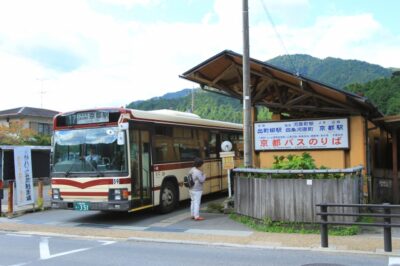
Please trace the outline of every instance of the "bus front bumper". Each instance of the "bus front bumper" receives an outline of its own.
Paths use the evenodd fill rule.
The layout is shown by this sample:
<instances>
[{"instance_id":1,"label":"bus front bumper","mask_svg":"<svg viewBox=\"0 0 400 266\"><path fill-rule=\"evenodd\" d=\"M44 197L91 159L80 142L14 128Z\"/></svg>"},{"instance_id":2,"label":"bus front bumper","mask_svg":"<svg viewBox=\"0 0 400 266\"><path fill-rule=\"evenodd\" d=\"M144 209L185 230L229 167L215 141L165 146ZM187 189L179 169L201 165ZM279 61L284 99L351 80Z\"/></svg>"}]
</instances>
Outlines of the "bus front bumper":
<instances>
[{"instance_id":1,"label":"bus front bumper","mask_svg":"<svg viewBox=\"0 0 400 266\"><path fill-rule=\"evenodd\" d=\"M66 209L84 211L96 210L107 211L128 211L130 208L130 202L128 201L119 201L97 202L90 202L74 201L52 200L51 203L51 207L54 209ZM86 206L83 209L82 206Z\"/></svg>"}]
</instances>

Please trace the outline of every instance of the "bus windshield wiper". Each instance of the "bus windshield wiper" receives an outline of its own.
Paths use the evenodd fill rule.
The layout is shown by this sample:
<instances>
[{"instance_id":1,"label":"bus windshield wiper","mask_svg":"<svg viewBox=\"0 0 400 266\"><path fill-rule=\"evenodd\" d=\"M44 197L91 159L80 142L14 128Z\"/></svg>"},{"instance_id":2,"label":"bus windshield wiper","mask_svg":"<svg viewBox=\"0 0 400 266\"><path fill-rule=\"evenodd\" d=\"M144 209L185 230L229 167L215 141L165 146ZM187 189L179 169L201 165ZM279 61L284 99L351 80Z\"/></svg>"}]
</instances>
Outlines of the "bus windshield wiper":
<instances>
[{"instance_id":1,"label":"bus windshield wiper","mask_svg":"<svg viewBox=\"0 0 400 266\"><path fill-rule=\"evenodd\" d=\"M65 177L68 177L70 174L74 166L75 166L77 162L75 159L72 164L69 168L65 173Z\"/></svg>"}]
</instances>

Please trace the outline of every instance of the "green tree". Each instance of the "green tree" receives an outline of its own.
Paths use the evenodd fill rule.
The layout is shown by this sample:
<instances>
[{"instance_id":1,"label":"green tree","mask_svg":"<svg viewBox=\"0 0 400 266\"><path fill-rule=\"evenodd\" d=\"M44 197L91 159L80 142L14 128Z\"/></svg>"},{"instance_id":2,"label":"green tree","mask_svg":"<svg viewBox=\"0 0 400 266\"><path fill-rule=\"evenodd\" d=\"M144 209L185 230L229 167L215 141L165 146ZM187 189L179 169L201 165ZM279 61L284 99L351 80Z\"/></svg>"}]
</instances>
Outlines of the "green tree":
<instances>
[{"instance_id":1,"label":"green tree","mask_svg":"<svg viewBox=\"0 0 400 266\"><path fill-rule=\"evenodd\" d=\"M3 145L50 145L51 141L51 137L47 135L36 134L33 130L29 128L25 128L23 122L19 121L12 121L9 126L3 125L0 126L0 144Z\"/></svg>"}]
</instances>

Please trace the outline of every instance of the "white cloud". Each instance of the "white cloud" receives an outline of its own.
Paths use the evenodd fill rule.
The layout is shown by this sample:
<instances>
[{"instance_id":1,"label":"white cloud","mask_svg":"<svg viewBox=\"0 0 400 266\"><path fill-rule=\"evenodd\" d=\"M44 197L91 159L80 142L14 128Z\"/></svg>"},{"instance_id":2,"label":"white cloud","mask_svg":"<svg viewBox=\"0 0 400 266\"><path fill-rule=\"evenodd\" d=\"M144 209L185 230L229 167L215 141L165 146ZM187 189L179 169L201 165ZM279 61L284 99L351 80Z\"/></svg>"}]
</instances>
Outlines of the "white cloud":
<instances>
[{"instance_id":1,"label":"white cloud","mask_svg":"<svg viewBox=\"0 0 400 266\"><path fill-rule=\"evenodd\" d=\"M287 52L290 54L298 53L307 54L321 58L330 57L336 57L346 59L356 59L365 61L375 64L379 64L385 67L396 65L396 61L400 63L400 53L396 52L400 44L400 36L396 36L389 32L376 20L372 14L359 14L351 16L324 16L317 18L314 24L306 27L289 27L285 25L277 25L276 28L288 51L286 51L277 37L272 27L267 23L260 23L253 27L251 33L251 39L252 55L250 56L263 60L268 59ZM393 54L390 57L388 50Z\"/></svg>"},{"instance_id":2,"label":"white cloud","mask_svg":"<svg viewBox=\"0 0 400 266\"><path fill-rule=\"evenodd\" d=\"M104 106L119 106L127 104L134 100L145 99L196 85L179 78L180 74L222 50L227 49L242 53L242 17L240 1L222 0L215 1L213 9L203 15L203 19L197 23L169 22L148 22L120 20L116 17L98 13L86 1L54 1L50 0L24 1L0 1L0 88L7 93L7 100L0 101L0 110L26 105L40 107L40 98L41 82L37 79L45 79L42 86L46 92L43 96L43 104L45 108L63 111ZM320 57L329 56L358 59L389 66L398 66L398 59L399 36L394 36L382 27L371 14L360 14L352 16L319 17L314 24L303 28L277 24L276 28L282 37L290 53L306 53ZM251 56L260 60L265 60L285 53L262 9L258 1L250 1L251 31ZM25 51L36 47L53 49L68 56L74 55L78 61L73 68L65 71L55 70ZM288 12L294 9L307 8L308 0L270 1L268 9L273 15L285 7ZM136 5L159 5L162 1L142 0L122 1L104 0L102 2L121 5L127 8L131 8ZM375 36L383 37L376 41ZM51 65L59 63L51 61Z\"/></svg>"}]
</instances>

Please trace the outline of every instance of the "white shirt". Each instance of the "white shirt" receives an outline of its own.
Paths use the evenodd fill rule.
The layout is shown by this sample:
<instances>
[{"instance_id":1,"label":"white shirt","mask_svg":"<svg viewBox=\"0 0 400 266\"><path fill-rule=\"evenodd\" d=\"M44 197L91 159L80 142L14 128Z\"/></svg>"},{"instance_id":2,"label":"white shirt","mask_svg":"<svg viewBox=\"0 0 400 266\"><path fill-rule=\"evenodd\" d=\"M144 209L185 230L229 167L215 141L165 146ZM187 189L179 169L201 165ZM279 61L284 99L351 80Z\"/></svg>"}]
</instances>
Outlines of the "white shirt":
<instances>
[{"instance_id":1,"label":"white shirt","mask_svg":"<svg viewBox=\"0 0 400 266\"><path fill-rule=\"evenodd\" d=\"M101 158L99 155L95 154L91 154L87 155L85 159L87 160L85 161L94 161L99 162Z\"/></svg>"}]
</instances>

